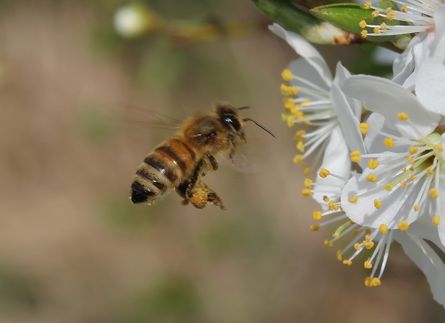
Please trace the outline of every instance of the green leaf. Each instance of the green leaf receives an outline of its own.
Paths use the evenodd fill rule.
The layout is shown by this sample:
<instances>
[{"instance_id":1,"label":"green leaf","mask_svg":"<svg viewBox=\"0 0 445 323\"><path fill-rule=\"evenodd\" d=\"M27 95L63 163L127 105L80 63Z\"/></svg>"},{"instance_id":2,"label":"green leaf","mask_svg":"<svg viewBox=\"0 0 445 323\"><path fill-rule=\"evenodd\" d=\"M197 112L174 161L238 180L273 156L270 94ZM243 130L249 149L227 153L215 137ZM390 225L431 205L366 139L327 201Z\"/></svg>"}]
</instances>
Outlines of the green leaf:
<instances>
[{"instance_id":1,"label":"green leaf","mask_svg":"<svg viewBox=\"0 0 445 323\"><path fill-rule=\"evenodd\" d=\"M259 9L269 18L274 21L278 23L286 29L297 33L304 34L305 29L318 25L321 21L306 12L300 10L291 3L293 2L286 0L252 0Z\"/></svg>"}]
</instances>

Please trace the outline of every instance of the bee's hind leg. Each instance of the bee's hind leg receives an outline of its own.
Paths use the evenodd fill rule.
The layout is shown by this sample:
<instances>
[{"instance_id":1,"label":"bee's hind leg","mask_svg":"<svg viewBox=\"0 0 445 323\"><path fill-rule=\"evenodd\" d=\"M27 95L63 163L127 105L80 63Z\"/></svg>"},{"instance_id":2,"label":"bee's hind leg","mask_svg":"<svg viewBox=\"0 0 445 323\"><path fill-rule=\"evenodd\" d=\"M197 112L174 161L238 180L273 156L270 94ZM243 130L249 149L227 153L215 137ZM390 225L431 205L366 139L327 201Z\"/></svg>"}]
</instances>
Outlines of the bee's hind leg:
<instances>
[{"instance_id":1,"label":"bee's hind leg","mask_svg":"<svg viewBox=\"0 0 445 323\"><path fill-rule=\"evenodd\" d=\"M191 192L191 196L190 196L189 200L195 207L199 208L203 208L209 203L213 204L220 207L221 209L225 209L225 208L221 199L217 194L217 193L207 186L203 181L198 181Z\"/></svg>"}]
</instances>

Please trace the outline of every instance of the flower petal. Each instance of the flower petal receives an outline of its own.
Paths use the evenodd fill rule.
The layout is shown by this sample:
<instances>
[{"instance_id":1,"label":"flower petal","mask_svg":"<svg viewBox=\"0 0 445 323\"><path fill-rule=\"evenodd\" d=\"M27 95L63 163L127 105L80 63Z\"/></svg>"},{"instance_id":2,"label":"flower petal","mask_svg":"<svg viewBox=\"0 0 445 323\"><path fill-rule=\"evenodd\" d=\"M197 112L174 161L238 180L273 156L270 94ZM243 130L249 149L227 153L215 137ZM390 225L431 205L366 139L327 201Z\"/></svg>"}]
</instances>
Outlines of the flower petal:
<instances>
[{"instance_id":1,"label":"flower petal","mask_svg":"<svg viewBox=\"0 0 445 323\"><path fill-rule=\"evenodd\" d=\"M301 36L293 32L287 31L282 27L275 23L268 28L278 36L286 41L296 52L299 55L305 59L315 68L328 87L332 82L333 77L326 62L317 50L308 42Z\"/></svg>"},{"instance_id":2,"label":"flower petal","mask_svg":"<svg viewBox=\"0 0 445 323\"><path fill-rule=\"evenodd\" d=\"M383 115L389 124L393 124L402 135L411 139L419 139L431 133L436 127L441 117L440 115L427 111L420 103L415 96L401 86L389 80L378 77L363 75L355 75L345 80L342 84L342 88L346 94L358 99L368 106L366 107L374 112L377 112ZM400 121L397 114L401 112L406 113L410 117L409 121Z\"/></svg>"},{"instance_id":3,"label":"flower petal","mask_svg":"<svg viewBox=\"0 0 445 323\"><path fill-rule=\"evenodd\" d=\"M416 94L420 102L430 111L444 115L445 115L445 97L444 93L445 87L445 65L443 61L443 57L439 58L430 58L425 61L419 66L415 84L415 88Z\"/></svg>"},{"instance_id":4,"label":"flower petal","mask_svg":"<svg viewBox=\"0 0 445 323\"><path fill-rule=\"evenodd\" d=\"M292 71L293 75L297 76L300 78L295 78L290 81L290 85L299 87L301 92L302 96L315 100L320 99L320 97L315 96L310 92L306 92L301 89L308 87L308 82L313 84L317 86L326 91L326 96L328 98L329 88L313 66L309 62L303 58L298 58L290 63L288 67ZM314 87L310 87L311 89ZM300 80L303 79L304 81Z\"/></svg>"},{"instance_id":5,"label":"flower petal","mask_svg":"<svg viewBox=\"0 0 445 323\"><path fill-rule=\"evenodd\" d=\"M401 245L407 255L420 269L424 273L432 291L433 297L438 303L445 307L445 265L441 259L433 249L428 244L425 240L411 233L401 232L395 232L395 238Z\"/></svg>"},{"instance_id":6,"label":"flower petal","mask_svg":"<svg viewBox=\"0 0 445 323\"><path fill-rule=\"evenodd\" d=\"M438 234L442 245L445 246L445 214L444 216L445 208L445 184L444 179L440 181L439 189L440 193L439 192L440 205L440 209L438 212L441 217L438 227Z\"/></svg>"},{"instance_id":7,"label":"flower petal","mask_svg":"<svg viewBox=\"0 0 445 323\"><path fill-rule=\"evenodd\" d=\"M445 57L445 7L441 6L434 11L434 18L435 24L434 39L430 46L433 57Z\"/></svg>"},{"instance_id":8,"label":"flower petal","mask_svg":"<svg viewBox=\"0 0 445 323\"><path fill-rule=\"evenodd\" d=\"M325 204L322 197L325 195L332 199L338 199L341 194L341 190L344 184L350 176L351 168L351 162L349 156L349 152L339 126L332 131L332 134L324 154L324 158L321 167L327 169L332 173L344 179L342 180L336 177L328 176L322 179L318 174L313 191L313 197L319 204Z\"/></svg>"},{"instance_id":9,"label":"flower petal","mask_svg":"<svg viewBox=\"0 0 445 323\"><path fill-rule=\"evenodd\" d=\"M338 62L337 66L335 78L331 88L331 99L338 118L344 139L350 150L358 150L365 153L365 148L359 126L359 121L361 113L361 108L360 104L357 100L347 97L340 87L340 85L346 78L350 77L350 73Z\"/></svg>"}]
</instances>

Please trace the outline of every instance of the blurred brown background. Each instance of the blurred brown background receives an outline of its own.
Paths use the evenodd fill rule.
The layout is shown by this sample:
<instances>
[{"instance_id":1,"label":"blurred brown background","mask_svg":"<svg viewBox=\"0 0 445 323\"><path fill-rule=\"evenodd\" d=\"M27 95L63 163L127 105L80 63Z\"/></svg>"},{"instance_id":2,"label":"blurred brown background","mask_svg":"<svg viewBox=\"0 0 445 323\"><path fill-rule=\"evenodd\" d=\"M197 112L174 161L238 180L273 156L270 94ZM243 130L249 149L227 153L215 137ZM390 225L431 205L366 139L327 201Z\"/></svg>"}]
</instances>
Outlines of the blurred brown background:
<instances>
[{"instance_id":1,"label":"blurred brown background","mask_svg":"<svg viewBox=\"0 0 445 323\"><path fill-rule=\"evenodd\" d=\"M295 56L288 46L268 32L260 29L235 37L221 37L209 42L178 42L160 34L127 40L115 35L111 19L116 9L129 1L40 1L0 1L0 191L0 322L188 322L192 323L285 322L444 322L445 312L433 300L424 278L395 245L381 288L370 289L363 286L365 271L359 263L347 268L335 261L335 250L325 249L322 244L326 232L311 233L308 229L311 211L317 206L299 194L302 183L301 171L291 161L294 153L293 132L281 123L280 71ZM249 146L260 151L256 173L241 173L226 166L208 176L209 183L223 198L228 210L223 211L211 206L203 210L182 206L174 193L153 207L133 206L128 199L130 183L137 166L147 152L174 131L152 127L144 121L139 107L146 107L146 116L154 111L180 119L198 110L207 109L220 100L254 107L247 114L264 123L276 133L279 139L274 141L252 126L248 128ZM255 21L263 18L249 1L189 1L145 1L166 18L199 21L207 19ZM348 59L358 55L342 49L325 48L334 64L336 58Z\"/></svg>"}]
</instances>

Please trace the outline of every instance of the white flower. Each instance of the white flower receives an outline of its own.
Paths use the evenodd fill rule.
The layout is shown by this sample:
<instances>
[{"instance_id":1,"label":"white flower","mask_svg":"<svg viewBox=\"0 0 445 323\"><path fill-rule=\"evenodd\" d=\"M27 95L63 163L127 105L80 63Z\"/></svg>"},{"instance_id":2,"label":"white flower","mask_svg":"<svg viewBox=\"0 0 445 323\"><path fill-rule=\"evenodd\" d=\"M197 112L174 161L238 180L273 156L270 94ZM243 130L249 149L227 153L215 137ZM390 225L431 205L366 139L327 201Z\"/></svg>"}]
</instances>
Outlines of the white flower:
<instances>
[{"instance_id":1,"label":"white flower","mask_svg":"<svg viewBox=\"0 0 445 323\"><path fill-rule=\"evenodd\" d=\"M136 37L154 28L157 23L157 19L145 6L138 4L131 4L122 7L117 10L114 16L113 24L115 29L117 33L124 37Z\"/></svg>"},{"instance_id":2,"label":"white flower","mask_svg":"<svg viewBox=\"0 0 445 323\"><path fill-rule=\"evenodd\" d=\"M351 150L363 151L364 147L361 138L359 124L361 108L358 102L345 96L339 85L345 78L349 76L349 72L339 63L337 66L335 79L333 78L328 66L317 50L299 35L285 30L280 26L275 24L270 27L271 31L288 42L288 44L303 58L290 64L290 68L284 70L282 74L283 79L290 83L281 85L281 91L285 98L284 103L288 113L284 114L284 119L290 127L296 124L307 126L307 129L299 129L294 136L297 142L296 148L299 152L293 160L298 164L318 149L318 156L313 164L318 164L326 147L331 145L330 141L335 140L339 142L346 140L347 146L343 151L347 155L347 148ZM336 139L333 133L343 136L341 140Z\"/></svg>"},{"instance_id":3,"label":"white flower","mask_svg":"<svg viewBox=\"0 0 445 323\"><path fill-rule=\"evenodd\" d=\"M373 140L368 143L368 153L360 156L369 162L361 175L354 176L347 183L342 193L342 207L350 219L359 224L384 231L391 229L408 230L411 224L422 218L427 218L431 226L436 225L442 245L445 245L445 221L440 217L445 211L445 157L444 150L445 138L443 126L439 124L441 116L425 109L410 91L388 80L372 76L358 75L351 77L344 81L342 87L345 92L363 102L369 110L374 112L371 119L384 117L384 123L379 126L373 121L375 127L368 127Z\"/></svg>"}]
</instances>

